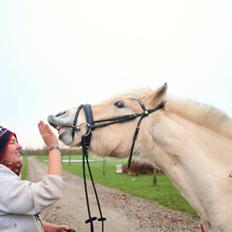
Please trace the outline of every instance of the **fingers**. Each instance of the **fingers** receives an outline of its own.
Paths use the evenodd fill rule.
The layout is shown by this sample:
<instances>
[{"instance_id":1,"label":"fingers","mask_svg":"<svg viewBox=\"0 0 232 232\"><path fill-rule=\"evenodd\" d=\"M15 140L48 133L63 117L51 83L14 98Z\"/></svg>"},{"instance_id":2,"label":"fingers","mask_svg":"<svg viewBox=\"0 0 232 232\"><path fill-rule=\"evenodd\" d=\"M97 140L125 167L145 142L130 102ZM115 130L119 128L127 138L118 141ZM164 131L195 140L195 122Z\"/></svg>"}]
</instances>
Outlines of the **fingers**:
<instances>
[{"instance_id":1,"label":"fingers","mask_svg":"<svg viewBox=\"0 0 232 232\"><path fill-rule=\"evenodd\" d=\"M57 227L59 227L58 231L61 232L75 232L75 230L69 229L71 228L65 225L60 225Z\"/></svg>"},{"instance_id":2,"label":"fingers","mask_svg":"<svg viewBox=\"0 0 232 232\"><path fill-rule=\"evenodd\" d=\"M43 121L40 121L38 124L39 131L41 135L44 135L45 131L45 125Z\"/></svg>"},{"instance_id":3,"label":"fingers","mask_svg":"<svg viewBox=\"0 0 232 232\"><path fill-rule=\"evenodd\" d=\"M65 225L61 225L62 229L66 231L67 229L67 231L70 230L70 227Z\"/></svg>"},{"instance_id":4,"label":"fingers","mask_svg":"<svg viewBox=\"0 0 232 232\"><path fill-rule=\"evenodd\" d=\"M41 134L41 135L50 134L48 135L53 135L53 133L50 127L42 121L41 120L38 124L39 130Z\"/></svg>"},{"instance_id":5,"label":"fingers","mask_svg":"<svg viewBox=\"0 0 232 232\"><path fill-rule=\"evenodd\" d=\"M70 232L74 230L70 229L70 227L65 225L60 225L60 226L62 230L62 232Z\"/></svg>"},{"instance_id":6,"label":"fingers","mask_svg":"<svg viewBox=\"0 0 232 232\"><path fill-rule=\"evenodd\" d=\"M45 126L46 130L48 133L48 134L52 135L53 133L50 127L46 124Z\"/></svg>"},{"instance_id":7,"label":"fingers","mask_svg":"<svg viewBox=\"0 0 232 232\"><path fill-rule=\"evenodd\" d=\"M55 146L59 144L56 136L52 131L50 127L42 121L41 120L38 124L39 131L46 145L50 148Z\"/></svg>"}]
</instances>

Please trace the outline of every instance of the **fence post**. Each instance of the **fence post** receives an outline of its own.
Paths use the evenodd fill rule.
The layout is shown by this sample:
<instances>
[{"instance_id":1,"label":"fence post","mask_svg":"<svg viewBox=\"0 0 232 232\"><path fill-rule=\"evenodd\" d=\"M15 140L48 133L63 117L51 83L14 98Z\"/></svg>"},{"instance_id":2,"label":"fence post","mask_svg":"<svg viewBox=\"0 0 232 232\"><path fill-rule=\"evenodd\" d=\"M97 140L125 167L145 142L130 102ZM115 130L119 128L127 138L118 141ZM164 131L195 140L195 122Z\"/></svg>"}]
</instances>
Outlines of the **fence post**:
<instances>
[{"instance_id":1,"label":"fence post","mask_svg":"<svg viewBox=\"0 0 232 232\"><path fill-rule=\"evenodd\" d=\"M154 167L153 172L153 186L156 187L157 185L157 171Z\"/></svg>"},{"instance_id":2,"label":"fence post","mask_svg":"<svg viewBox=\"0 0 232 232\"><path fill-rule=\"evenodd\" d=\"M71 151L70 148L68 153L69 155L69 167L71 163Z\"/></svg>"},{"instance_id":3,"label":"fence post","mask_svg":"<svg viewBox=\"0 0 232 232\"><path fill-rule=\"evenodd\" d=\"M104 156L102 164L102 175L106 175L105 167L106 165L106 160Z\"/></svg>"}]
</instances>

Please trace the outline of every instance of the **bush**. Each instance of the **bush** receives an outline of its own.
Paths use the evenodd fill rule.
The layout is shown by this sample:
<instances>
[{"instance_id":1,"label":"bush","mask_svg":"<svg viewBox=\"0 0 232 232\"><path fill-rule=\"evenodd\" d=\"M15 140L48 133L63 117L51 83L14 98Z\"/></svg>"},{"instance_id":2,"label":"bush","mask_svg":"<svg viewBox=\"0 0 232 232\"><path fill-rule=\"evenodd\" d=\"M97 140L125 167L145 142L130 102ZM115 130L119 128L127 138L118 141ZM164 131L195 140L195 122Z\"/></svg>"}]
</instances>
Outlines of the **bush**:
<instances>
[{"instance_id":1,"label":"bush","mask_svg":"<svg viewBox=\"0 0 232 232\"><path fill-rule=\"evenodd\" d=\"M129 169L128 170L126 165L123 166L123 173L127 173L129 175L134 176L142 174L143 175L149 175L153 174L154 170L153 166L151 164L143 163L142 163L138 161L132 161Z\"/></svg>"}]
</instances>

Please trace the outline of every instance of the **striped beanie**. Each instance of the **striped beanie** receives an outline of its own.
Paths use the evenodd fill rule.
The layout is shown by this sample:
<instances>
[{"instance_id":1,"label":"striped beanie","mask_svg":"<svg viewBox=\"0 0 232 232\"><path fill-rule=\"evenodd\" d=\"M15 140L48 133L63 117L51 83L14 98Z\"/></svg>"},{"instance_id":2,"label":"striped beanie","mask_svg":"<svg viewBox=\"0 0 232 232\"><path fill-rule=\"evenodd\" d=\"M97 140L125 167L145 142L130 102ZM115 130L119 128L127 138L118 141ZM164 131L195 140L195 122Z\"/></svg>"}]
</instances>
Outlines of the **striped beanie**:
<instances>
[{"instance_id":1,"label":"striped beanie","mask_svg":"<svg viewBox=\"0 0 232 232\"><path fill-rule=\"evenodd\" d=\"M0 127L0 154L3 154L12 136L15 136L16 138L16 134L7 129L2 127L1 125Z\"/></svg>"}]
</instances>

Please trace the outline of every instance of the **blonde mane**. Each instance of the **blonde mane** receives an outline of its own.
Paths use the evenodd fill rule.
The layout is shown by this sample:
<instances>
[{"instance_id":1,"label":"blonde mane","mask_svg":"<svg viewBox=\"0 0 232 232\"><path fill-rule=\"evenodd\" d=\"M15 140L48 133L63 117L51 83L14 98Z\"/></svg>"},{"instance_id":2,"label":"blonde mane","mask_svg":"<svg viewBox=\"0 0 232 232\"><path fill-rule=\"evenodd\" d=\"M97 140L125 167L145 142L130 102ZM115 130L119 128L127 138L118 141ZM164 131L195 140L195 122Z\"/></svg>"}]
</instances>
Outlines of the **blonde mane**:
<instances>
[{"instance_id":1,"label":"blonde mane","mask_svg":"<svg viewBox=\"0 0 232 232\"><path fill-rule=\"evenodd\" d=\"M221 134L230 139L232 139L232 121L230 117L226 114L220 110L212 106L195 101L187 99L187 100L180 99L172 97L168 97L167 105L167 109L189 120L214 131Z\"/></svg>"}]
</instances>

